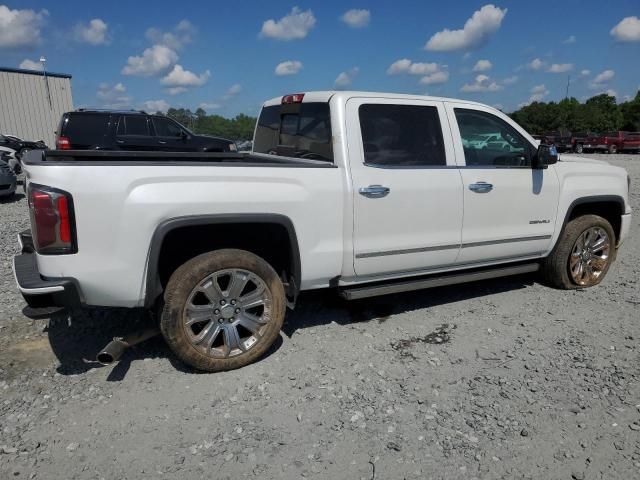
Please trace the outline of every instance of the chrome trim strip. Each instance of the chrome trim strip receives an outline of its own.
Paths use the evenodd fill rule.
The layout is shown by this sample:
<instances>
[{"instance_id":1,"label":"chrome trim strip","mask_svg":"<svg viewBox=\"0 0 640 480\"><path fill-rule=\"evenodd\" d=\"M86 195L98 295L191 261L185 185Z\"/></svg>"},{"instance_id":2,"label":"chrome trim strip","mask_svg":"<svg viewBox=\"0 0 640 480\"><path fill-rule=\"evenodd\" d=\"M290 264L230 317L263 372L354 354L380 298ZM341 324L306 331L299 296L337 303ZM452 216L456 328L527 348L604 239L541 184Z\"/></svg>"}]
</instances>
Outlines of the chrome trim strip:
<instances>
[{"instance_id":1,"label":"chrome trim strip","mask_svg":"<svg viewBox=\"0 0 640 480\"><path fill-rule=\"evenodd\" d=\"M397 250L383 251L379 252L357 253L356 256L357 259L378 257L383 256L396 255L427 252L431 251L448 250L458 248L465 248L490 245L528 241L552 239L552 235L540 235L536 236L520 237L516 238L486 241L472 242L461 244L425 247Z\"/></svg>"},{"instance_id":2,"label":"chrome trim strip","mask_svg":"<svg viewBox=\"0 0 640 480\"><path fill-rule=\"evenodd\" d=\"M383 256L396 255L414 253L418 253L432 251L455 249L460 248L460 244L456 244L454 245L447 245L427 247L423 247L407 249L386 251L378 252L360 253L356 254L356 258L367 258Z\"/></svg>"}]
</instances>

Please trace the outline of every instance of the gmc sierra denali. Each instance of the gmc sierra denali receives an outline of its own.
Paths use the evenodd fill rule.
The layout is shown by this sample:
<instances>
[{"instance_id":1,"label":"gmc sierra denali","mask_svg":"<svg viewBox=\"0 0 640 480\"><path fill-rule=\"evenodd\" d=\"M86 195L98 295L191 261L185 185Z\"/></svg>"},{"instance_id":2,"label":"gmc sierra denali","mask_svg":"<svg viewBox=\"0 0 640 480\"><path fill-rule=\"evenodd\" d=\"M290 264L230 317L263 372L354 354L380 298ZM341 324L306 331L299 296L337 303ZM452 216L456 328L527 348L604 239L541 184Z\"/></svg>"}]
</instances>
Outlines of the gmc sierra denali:
<instances>
[{"instance_id":1,"label":"gmc sierra denali","mask_svg":"<svg viewBox=\"0 0 640 480\"><path fill-rule=\"evenodd\" d=\"M20 291L31 307L97 305L156 309L163 336L177 356L197 369L216 371L242 367L261 356L279 334L287 307L293 308L299 291L331 287L348 300L540 270L544 281L557 288L570 289L594 286L604 278L630 228L629 179L625 170L600 161L558 156L553 146L540 145L521 127L497 109L467 101L408 95L341 91L301 93L275 98L264 103L256 128L251 154L144 152L61 151L30 152L24 162L32 230L21 233L22 254L15 257L14 270ZM489 143L477 140L490 136L496 140Z\"/></svg>"}]
</instances>

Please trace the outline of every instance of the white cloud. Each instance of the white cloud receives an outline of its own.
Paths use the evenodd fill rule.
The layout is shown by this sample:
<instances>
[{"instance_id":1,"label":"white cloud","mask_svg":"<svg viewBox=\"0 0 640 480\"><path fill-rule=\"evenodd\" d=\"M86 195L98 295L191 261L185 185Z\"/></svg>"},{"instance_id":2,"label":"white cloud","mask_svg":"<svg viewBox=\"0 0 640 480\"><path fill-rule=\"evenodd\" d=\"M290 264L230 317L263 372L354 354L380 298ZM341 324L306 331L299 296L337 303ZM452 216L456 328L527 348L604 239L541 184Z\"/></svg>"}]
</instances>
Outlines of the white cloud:
<instances>
[{"instance_id":1,"label":"white cloud","mask_svg":"<svg viewBox=\"0 0 640 480\"><path fill-rule=\"evenodd\" d=\"M273 38L280 40L289 40L305 38L309 32L315 25L316 19L311 10L302 11L298 6L292 8L291 12L277 21L270 19L264 22L260 34L261 37Z\"/></svg>"},{"instance_id":2,"label":"white cloud","mask_svg":"<svg viewBox=\"0 0 640 480\"><path fill-rule=\"evenodd\" d=\"M545 66L545 62L538 58L535 58L525 66L530 69L536 71L539 70Z\"/></svg>"},{"instance_id":3,"label":"white cloud","mask_svg":"<svg viewBox=\"0 0 640 480\"><path fill-rule=\"evenodd\" d=\"M25 59L20 63L19 67L20 69L33 70L41 71L42 69L42 65L41 63L37 61L33 61L29 59Z\"/></svg>"},{"instance_id":4,"label":"white cloud","mask_svg":"<svg viewBox=\"0 0 640 480\"><path fill-rule=\"evenodd\" d=\"M88 24L78 23L74 29L74 36L77 41L94 45L105 45L111 42L108 33L108 25L102 20L98 18L94 19L90 20Z\"/></svg>"},{"instance_id":5,"label":"white cloud","mask_svg":"<svg viewBox=\"0 0 640 480\"><path fill-rule=\"evenodd\" d=\"M177 87L173 87L165 88L165 92L169 94L170 95L176 95L187 92L189 89L186 87L179 86Z\"/></svg>"},{"instance_id":6,"label":"white cloud","mask_svg":"<svg viewBox=\"0 0 640 480\"><path fill-rule=\"evenodd\" d=\"M222 106L221 104L213 102L209 103L204 102L199 104L199 108L210 111L211 110L216 110L221 108Z\"/></svg>"},{"instance_id":7,"label":"white cloud","mask_svg":"<svg viewBox=\"0 0 640 480\"><path fill-rule=\"evenodd\" d=\"M420 84L425 85L430 85L446 83L449 78L449 71L437 71L437 72L424 76L420 80Z\"/></svg>"},{"instance_id":8,"label":"white cloud","mask_svg":"<svg viewBox=\"0 0 640 480\"><path fill-rule=\"evenodd\" d=\"M38 12L26 9L22 10L17 9L13 10L4 5L0 5L0 48L24 48L35 47L41 43L41 28L45 20L48 15L48 11L44 9Z\"/></svg>"},{"instance_id":9,"label":"white cloud","mask_svg":"<svg viewBox=\"0 0 640 480\"><path fill-rule=\"evenodd\" d=\"M440 66L436 63L414 63L408 59L400 59L390 65L387 70L387 74L392 75L404 74L419 75L426 75L438 72L440 70Z\"/></svg>"},{"instance_id":10,"label":"white cloud","mask_svg":"<svg viewBox=\"0 0 640 480\"><path fill-rule=\"evenodd\" d=\"M370 20L370 11L365 9L351 9L344 13L340 18L344 23L353 28L361 28L365 27L369 24Z\"/></svg>"},{"instance_id":11,"label":"white cloud","mask_svg":"<svg viewBox=\"0 0 640 480\"><path fill-rule=\"evenodd\" d=\"M494 106L493 107L501 111L505 109L504 108L503 104L497 103L492 105Z\"/></svg>"},{"instance_id":12,"label":"white cloud","mask_svg":"<svg viewBox=\"0 0 640 480\"><path fill-rule=\"evenodd\" d=\"M491 4L483 6L480 10L474 12L471 18L467 20L463 28L458 30L452 30L446 29L433 35L426 44L424 49L434 51L471 50L480 47L487 43L490 37L497 32L508 9L501 9Z\"/></svg>"},{"instance_id":13,"label":"white cloud","mask_svg":"<svg viewBox=\"0 0 640 480\"><path fill-rule=\"evenodd\" d=\"M160 83L165 86L170 87L181 87L183 88L198 87L203 85L207 82L211 75L209 69L199 75L184 69L181 65L176 64L170 73L161 79Z\"/></svg>"},{"instance_id":14,"label":"white cloud","mask_svg":"<svg viewBox=\"0 0 640 480\"><path fill-rule=\"evenodd\" d=\"M505 85L511 85L515 84L518 80L518 76L512 76L504 79L502 82Z\"/></svg>"},{"instance_id":15,"label":"white cloud","mask_svg":"<svg viewBox=\"0 0 640 480\"><path fill-rule=\"evenodd\" d=\"M482 72L487 71L491 69L493 65L492 64L489 60L478 60L472 70L474 72Z\"/></svg>"},{"instance_id":16,"label":"white cloud","mask_svg":"<svg viewBox=\"0 0 640 480\"><path fill-rule=\"evenodd\" d=\"M562 42L565 44L572 44L576 43L576 37L573 35L571 35Z\"/></svg>"},{"instance_id":17,"label":"white cloud","mask_svg":"<svg viewBox=\"0 0 640 480\"><path fill-rule=\"evenodd\" d=\"M610 33L617 41L624 42L640 42L640 18L635 16L631 16L623 19L615 26L611 29Z\"/></svg>"},{"instance_id":18,"label":"white cloud","mask_svg":"<svg viewBox=\"0 0 640 480\"><path fill-rule=\"evenodd\" d=\"M606 94L613 97L617 97L618 95L616 91L612 89L608 89L603 93L607 93Z\"/></svg>"},{"instance_id":19,"label":"white cloud","mask_svg":"<svg viewBox=\"0 0 640 480\"><path fill-rule=\"evenodd\" d=\"M335 81L335 87L339 89L345 88L349 86L353 81L359 72L359 67L354 67L348 71L341 72L338 76Z\"/></svg>"},{"instance_id":20,"label":"white cloud","mask_svg":"<svg viewBox=\"0 0 640 480\"><path fill-rule=\"evenodd\" d=\"M241 92L243 87L239 84L234 84L228 89L223 97L224 100L227 100L235 96Z\"/></svg>"},{"instance_id":21,"label":"white cloud","mask_svg":"<svg viewBox=\"0 0 640 480\"><path fill-rule=\"evenodd\" d=\"M165 100L149 100L142 103L144 110L154 113L158 111L162 112L166 112L170 106Z\"/></svg>"},{"instance_id":22,"label":"white cloud","mask_svg":"<svg viewBox=\"0 0 640 480\"><path fill-rule=\"evenodd\" d=\"M614 70L609 69L605 70L594 77L589 86L595 90L604 88L606 84L614 78L615 74Z\"/></svg>"},{"instance_id":23,"label":"white cloud","mask_svg":"<svg viewBox=\"0 0 640 480\"><path fill-rule=\"evenodd\" d=\"M165 32L156 28L149 28L146 32L146 37L153 43L157 45L163 45L173 50L180 50L187 44L191 43L194 35L197 33L197 29L187 20L182 20L170 31Z\"/></svg>"},{"instance_id":24,"label":"white cloud","mask_svg":"<svg viewBox=\"0 0 640 480\"><path fill-rule=\"evenodd\" d=\"M573 69L574 65L570 63L567 63L563 64L552 64L547 70L547 72L554 73L565 73L570 71Z\"/></svg>"},{"instance_id":25,"label":"white cloud","mask_svg":"<svg viewBox=\"0 0 640 480\"><path fill-rule=\"evenodd\" d=\"M156 75L165 72L177 62L178 56L176 52L170 48L164 45L155 45L144 50L142 56L130 56L126 64L120 72L125 75L146 76Z\"/></svg>"},{"instance_id":26,"label":"white cloud","mask_svg":"<svg viewBox=\"0 0 640 480\"><path fill-rule=\"evenodd\" d=\"M583 69L582 71L581 69L580 75L583 76L589 76L591 73L591 71L587 69Z\"/></svg>"},{"instance_id":27,"label":"white cloud","mask_svg":"<svg viewBox=\"0 0 640 480\"><path fill-rule=\"evenodd\" d=\"M125 108L130 106L132 98L126 93L126 88L121 82L114 85L106 83L100 83L96 95L96 96L102 106L108 108Z\"/></svg>"},{"instance_id":28,"label":"white cloud","mask_svg":"<svg viewBox=\"0 0 640 480\"><path fill-rule=\"evenodd\" d=\"M531 90L531 95L528 102L530 103L543 101L542 100L550 93L543 83L540 85L534 86Z\"/></svg>"},{"instance_id":29,"label":"white cloud","mask_svg":"<svg viewBox=\"0 0 640 480\"><path fill-rule=\"evenodd\" d=\"M504 87L496 82L491 80L487 75L481 74L475 77L474 83L466 84L461 87L461 91L466 93L487 92L493 92L498 91L503 89Z\"/></svg>"},{"instance_id":30,"label":"white cloud","mask_svg":"<svg viewBox=\"0 0 640 480\"><path fill-rule=\"evenodd\" d=\"M278 76L294 75L298 73L303 67L302 62L298 61L293 61L289 60L281 63L276 66L275 70L275 74Z\"/></svg>"}]
</instances>

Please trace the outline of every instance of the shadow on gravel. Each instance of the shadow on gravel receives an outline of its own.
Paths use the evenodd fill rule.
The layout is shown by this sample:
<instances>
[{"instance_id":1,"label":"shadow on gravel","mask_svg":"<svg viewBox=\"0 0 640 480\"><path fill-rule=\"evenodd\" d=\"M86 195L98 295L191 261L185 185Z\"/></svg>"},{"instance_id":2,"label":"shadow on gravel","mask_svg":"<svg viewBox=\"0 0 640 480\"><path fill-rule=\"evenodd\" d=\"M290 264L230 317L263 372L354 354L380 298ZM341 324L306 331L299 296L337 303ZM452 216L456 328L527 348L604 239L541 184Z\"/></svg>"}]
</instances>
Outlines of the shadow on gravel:
<instances>
[{"instance_id":1,"label":"shadow on gravel","mask_svg":"<svg viewBox=\"0 0 640 480\"><path fill-rule=\"evenodd\" d=\"M0 204L5 204L16 203L25 198L25 194L16 192L15 194L7 197L0 197Z\"/></svg>"},{"instance_id":2,"label":"shadow on gravel","mask_svg":"<svg viewBox=\"0 0 640 480\"><path fill-rule=\"evenodd\" d=\"M58 373L65 375L75 375L85 373L94 368L112 368L107 381L121 381L125 377L133 362L150 358L168 358L174 368L185 373L201 373L180 362L172 353L160 336L152 338L126 350L119 362L112 366L104 367L95 361L95 356L111 339L152 326L150 316L140 309L86 308L74 313L57 313L52 316L46 329L52 350L60 363ZM533 283L534 276L518 276L501 279L399 294L349 302L341 299L331 290L306 292L300 296L296 310L288 313L283 328L283 334L289 337L298 329L309 328L334 322L341 325L369 322L376 320L380 323L387 321L392 315L468 299L525 288ZM261 360L275 353L284 343L280 336ZM444 335L438 330L434 335L434 344Z\"/></svg>"}]
</instances>

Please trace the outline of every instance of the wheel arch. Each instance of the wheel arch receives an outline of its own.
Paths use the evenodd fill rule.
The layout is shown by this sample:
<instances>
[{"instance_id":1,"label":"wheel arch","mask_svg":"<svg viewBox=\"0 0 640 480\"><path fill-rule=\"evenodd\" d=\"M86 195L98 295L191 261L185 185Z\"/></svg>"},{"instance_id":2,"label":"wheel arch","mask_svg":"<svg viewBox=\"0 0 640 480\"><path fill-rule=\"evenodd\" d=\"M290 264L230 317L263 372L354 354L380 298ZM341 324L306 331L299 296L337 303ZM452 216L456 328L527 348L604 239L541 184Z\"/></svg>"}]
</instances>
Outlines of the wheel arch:
<instances>
[{"instance_id":1,"label":"wheel arch","mask_svg":"<svg viewBox=\"0 0 640 480\"><path fill-rule=\"evenodd\" d=\"M301 279L301 262L297 235L291 218L279 214L265 213L244 213L242 214L221 214L186 216L165 220L157 226L152 236L148 253L145 284L144 307L149 308L153 307L163 291L169 275L175 270L170 262L168 269L163 264L162 252L169 246L168 242L174 242L195 232L210 234L221 226L232 231L245 231L251 228L259 227L265 233L264 237L259 234L250 240L236 242L230 239L220 240L223 236L204 239L199 245L189 244L175 260L181 263L199 254L222 248L241 248L263 257L279 274L286 273L285 290L288 297L294 301L299 291ZM277 241L287 240L288 245L277 244L283 252L267 249ZM278 271L278 267L282 267L285 271Z\"/></svg>"},{"instance_id":2,"label":"wheel arch","mask_svg":"<svg viewBox=\"0 0 640 480\"><path fill-rule=\"evenodd\" d=\"M591 196L581 197L573 200L566 211L563 223L556 240L556 244L559 240L562 232L569 221L581 215L590 214L595 214L601 216L611 223L616 237L616 245L621 234L621 217L625 211L625 201L621 196L615 195L595 195Z\"/></svg>"}]
</instances>

